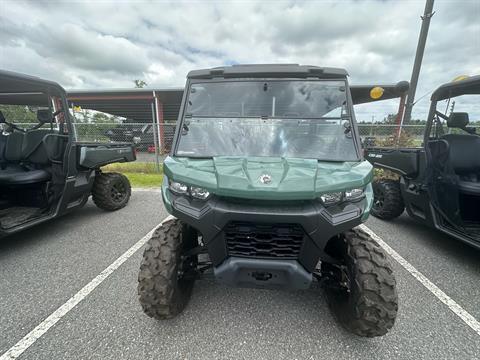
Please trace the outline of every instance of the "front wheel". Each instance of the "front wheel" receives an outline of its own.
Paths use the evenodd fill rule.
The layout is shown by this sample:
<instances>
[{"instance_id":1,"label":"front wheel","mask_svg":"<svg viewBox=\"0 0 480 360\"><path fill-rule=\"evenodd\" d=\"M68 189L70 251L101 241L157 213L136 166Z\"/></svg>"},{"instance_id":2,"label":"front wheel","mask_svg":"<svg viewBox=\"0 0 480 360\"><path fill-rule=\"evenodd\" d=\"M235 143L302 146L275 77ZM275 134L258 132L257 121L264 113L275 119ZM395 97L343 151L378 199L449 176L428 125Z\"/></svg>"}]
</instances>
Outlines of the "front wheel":
<instances>
[{"instance_id":1,"label":"front wheel","mask_svg":"<svg viewBox=\"0 0 480 360\"><path fill-rule=\"evenodd\" d=\"M394 180L384 179L374 181L372 185L374 194L374 200L371 212L372 215L378 218L386 220L390 220L400 216L403 212L405 207L402 196L399 182Z\"/></svg>"},{"instance_id":2,"label":"front wheel","mask_svg":"<svg viewBox=\"0 0 480 360\"><path fill-rule=\"evenodd\" d=\"M342 325L348 330L360 336L367 337L373 337L385 335L393 326L396 318L398 307L398 300L396 288L396 283L391 266L382 248L366 233L358 229L353 229L340 236L333 244L329 244L330 250L334 256L340 259L344 270L345 288L337 287L327 287L327 293L330 306Z\"/></svg>"},{"instance_id":3,"label":"front wheel","mask_svg":"<svg viewBox=\"0 0 480 360\"><path fill-rule=\"evenodd\" d=\"M178 218L166 222L156 229L154 233L147 243L143 256L138 277L138 289L139 301L145 313L149 316L159 320L170 319L181 313L189 301L194 283L194 276L192 276L197 264L197 256L186 257L182 255L187 251L198 245L197 234L195 230L184 224Z\"/></svg>"},{"instance_id":4,"label":"front wheel","mask_svg":"<svg viewBox=\"0 0 480 360\"><path fill-rule=\"evenodd\" d=\"M95 204L100 208L104 210L111 211L117 210L125 207L129 200L131 195L131 186L129 180L125 175L118 173L101 173L96 176L92 190L92 198Z\"/></svg>"}]
</instances>

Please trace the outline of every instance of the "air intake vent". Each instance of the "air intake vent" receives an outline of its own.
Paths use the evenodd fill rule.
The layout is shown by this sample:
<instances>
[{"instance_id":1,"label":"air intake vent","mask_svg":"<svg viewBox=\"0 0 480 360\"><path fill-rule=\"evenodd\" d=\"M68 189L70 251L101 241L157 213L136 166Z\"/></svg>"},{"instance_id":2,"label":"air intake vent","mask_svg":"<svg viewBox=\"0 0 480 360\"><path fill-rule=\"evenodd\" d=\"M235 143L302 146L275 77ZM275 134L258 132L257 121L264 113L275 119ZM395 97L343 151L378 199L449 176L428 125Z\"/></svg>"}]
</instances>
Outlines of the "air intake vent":
<instances>
[{"instance_id":1,"label":"air intake vent","mask_svg":"<svg viewBox=\"0 0 480 360\"><path fill-rule=\"evenodd\" d=\"M231 222L226 227L224 231L229 256L234 256L260 258L271 258L294 259L298 258L305 234L302 227L296 224L261 224L242 222Z\"/></svg>"}]
</instances>

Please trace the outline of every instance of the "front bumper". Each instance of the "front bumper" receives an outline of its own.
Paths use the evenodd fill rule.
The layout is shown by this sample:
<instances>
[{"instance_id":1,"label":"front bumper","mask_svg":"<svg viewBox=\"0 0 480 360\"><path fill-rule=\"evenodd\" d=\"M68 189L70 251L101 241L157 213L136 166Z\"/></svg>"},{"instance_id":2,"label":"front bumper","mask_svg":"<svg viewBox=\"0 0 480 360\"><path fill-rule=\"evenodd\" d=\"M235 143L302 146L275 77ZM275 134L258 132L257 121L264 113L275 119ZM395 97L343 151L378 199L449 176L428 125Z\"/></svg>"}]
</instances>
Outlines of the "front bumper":
<instances>
[{"instance_id":1,"label":"front bumper","mask_svg":"<svg viewBox=\"0 0 480 360\"><path fill-rule=\"evenodd\" d=\"M215 278L221 283L232 286L239 287L248 287L278 289L298 290L307 289L311 284L313 279L313 275L305 270L296 260L255 259L251 258L230 257L219 266L214 269Z\"/></svg>"},{"instance_id":2,"label":"front bumper","mask_svg":"<svg viewBox=\"0 0 480 360\"><path fill-rule=\"evenodd\" d=\"M368 196L354 203L344 203L326 208L319 200L285 201L270 201L250 200L213 196L206 201L197 200L185 196L177 195L164 188L162 192L166 206L170 213L199 231L202 235L204 244L208 247L209 255L214 267L219 267L228 259L239 254L232 255L226 234L226 230L237 223L254 225L263 224L270 227L292 225L300 227L303 233L303 239L294 257L277 255L276 260L293 260L298 262L307 272L312 273L324 253L324 249L329 239L362 223L366 217L365 209L369 209L371 200ZM261 259L267 261L274 260L267 252L258 256L247 255L239 257Z\"/></svg>"}]
</instances>

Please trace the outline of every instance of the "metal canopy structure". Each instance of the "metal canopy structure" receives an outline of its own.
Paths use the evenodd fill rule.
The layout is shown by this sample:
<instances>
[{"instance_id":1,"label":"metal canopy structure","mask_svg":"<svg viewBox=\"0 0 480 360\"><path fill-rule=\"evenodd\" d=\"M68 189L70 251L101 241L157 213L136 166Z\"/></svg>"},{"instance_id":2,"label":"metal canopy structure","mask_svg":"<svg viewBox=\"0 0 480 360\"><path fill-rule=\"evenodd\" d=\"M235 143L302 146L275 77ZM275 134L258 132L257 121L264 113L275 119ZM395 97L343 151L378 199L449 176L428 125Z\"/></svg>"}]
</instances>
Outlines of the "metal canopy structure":
<instances>
[{"instance_id":1,"label":"metal canopy structure","mask_svg":"<svg viewBox=\"0 0 480 360\"><path fill-rule=\"evenodd\" d=\"M152 105L155 116L155 122L176 121L183 93L183 89L175 88L170 89L140 89L74 90L68 91L68 97L69 105L79 106L86 109L94 110L126 118L133 122L143 123L152 122Z\"/></svg>"},{"instance_id":2,"label":"metal canopy structure","mask_svg":"<svg viewBox=\"0 0 480 360\"><path fill-rule=\"evenodd\" d=\"M85 110L93 110L124 118L123 129L119 133L124 135L140 129L140 137L155 146L157 168L159 161L159 154L169 151L178 114L183 94L183 89L176 88L154 89L142 89L71 90L67 94L69 106L74 110L77 106ZM85 133L88 129L86 123L74 123L76 127L82 128ZM112 124L111 132L115 133L118 129ZM123 141L127 139L119 135Z\"/></svg>"}]
</instances>

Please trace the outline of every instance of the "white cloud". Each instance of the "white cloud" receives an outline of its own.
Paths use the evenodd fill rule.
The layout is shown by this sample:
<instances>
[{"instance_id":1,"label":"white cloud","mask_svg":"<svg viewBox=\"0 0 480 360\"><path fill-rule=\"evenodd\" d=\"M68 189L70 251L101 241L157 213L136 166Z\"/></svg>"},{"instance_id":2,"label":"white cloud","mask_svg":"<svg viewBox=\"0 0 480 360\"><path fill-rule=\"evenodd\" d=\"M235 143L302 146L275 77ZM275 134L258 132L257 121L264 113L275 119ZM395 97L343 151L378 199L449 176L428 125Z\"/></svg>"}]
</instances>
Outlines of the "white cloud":
<instances>
[{"instance_id":1,"label":"white cloud","mask_svg":"<svg viewBox=\"0 0 480 360\"><path fill-rule=\"evenodd\" d=\"M186 73L191 69L216 66L233 63L275 63L282 62L344 67L349 71L352 83L393 82L410 78L424 4L423 1L253 1L218 2L140 1L34 2L3 0L0 4L0 67L56 80L68 88L132 87L132 79L143 78L151 87L184 86ZM474 0L436 1L417 94L420 96L458 75L480 73L480 1ZM382 113L395 111L396 107L387 103L359 108L359 115L366 118L381 117ZM414 110L414 116L424 116L428 102L426 97Z\"/></svg>"}]
</instances>

